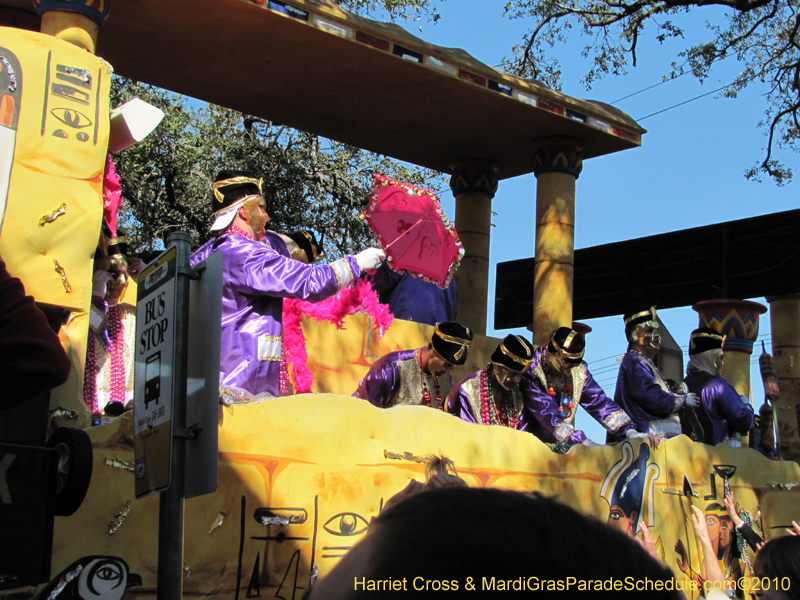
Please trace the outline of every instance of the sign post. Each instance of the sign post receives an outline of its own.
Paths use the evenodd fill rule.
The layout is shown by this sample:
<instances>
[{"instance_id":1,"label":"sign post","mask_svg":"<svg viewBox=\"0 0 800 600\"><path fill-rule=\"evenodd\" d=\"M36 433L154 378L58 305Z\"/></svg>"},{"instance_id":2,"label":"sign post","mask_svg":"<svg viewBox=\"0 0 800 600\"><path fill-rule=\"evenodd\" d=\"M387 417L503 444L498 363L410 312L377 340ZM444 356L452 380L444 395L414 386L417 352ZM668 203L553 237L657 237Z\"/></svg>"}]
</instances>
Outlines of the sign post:
<instances>
[{"instance_id":1,"label":"sign post","mask_svg":"<svg viewBox=\"0 0 800 600\"><path fill-rule=\"evenodd\" d=\"M157 596L159 600L173 600L182 596L184 482L186 439L192 435L185 429L186 413L189 299L190 283L193 273L190 267L191 238L186 232L175 232L168 237L168 250L141 273L137 302L136 379L134 398L134 422L135 484L137 499L160 491Z\"/></svg>"}]
</instances>

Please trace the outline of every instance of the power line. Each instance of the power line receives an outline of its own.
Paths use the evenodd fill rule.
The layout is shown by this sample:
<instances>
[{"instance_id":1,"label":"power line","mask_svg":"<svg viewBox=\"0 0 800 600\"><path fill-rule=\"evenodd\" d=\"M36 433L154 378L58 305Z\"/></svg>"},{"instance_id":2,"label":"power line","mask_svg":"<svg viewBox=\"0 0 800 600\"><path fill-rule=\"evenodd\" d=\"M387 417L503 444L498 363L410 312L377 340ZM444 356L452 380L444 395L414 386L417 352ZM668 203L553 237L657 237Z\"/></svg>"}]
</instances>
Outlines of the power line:
<instances>
[{"instance_id":1,"label":"power line","mask_svg":"<svg viewBox=\"0 0 800 600\"><path fill-rule=\"evenodd\" d=\"M731 83L711 91L700 95L666 108L637 119L638 122L648 118L662 113L677 107L681 106L730 87L738 83L736 82ZM748 83L756 77L754 76L741 83Z\"/></svg>"},{"instance_id":2,"label":"power line","mask_svg":"<svg viewBox=\"0 0 800 600\"><path fill-rule=\"evenodd\" d=\"M644 88L638 91L623 97L612 102L609 104L613 105L624 100L637 95L643 92L659 86L665 83L673 81L679 78L692 72L693 71L685 71L678 75L673 77L669 79L663 80L657 83ZM727 55L725 56L719 56L710 62L708 66L720 60L723 60L732 55Z\"/></svg>"},{"instance_id":3,"label":"power line","mask_svg":"<svg viewBox=\"0 0 800 600\"><path fill-rule=\"evenodd\" d=\"M656 87L661 85L675 80L680 77L689 73L689 71L687 71L671 79L666 80L662 80L662 81L644 88L638 91L618 99L610 103L611 105L615 105L616 103L632 97Z\"/></svg>"}]
</instances>

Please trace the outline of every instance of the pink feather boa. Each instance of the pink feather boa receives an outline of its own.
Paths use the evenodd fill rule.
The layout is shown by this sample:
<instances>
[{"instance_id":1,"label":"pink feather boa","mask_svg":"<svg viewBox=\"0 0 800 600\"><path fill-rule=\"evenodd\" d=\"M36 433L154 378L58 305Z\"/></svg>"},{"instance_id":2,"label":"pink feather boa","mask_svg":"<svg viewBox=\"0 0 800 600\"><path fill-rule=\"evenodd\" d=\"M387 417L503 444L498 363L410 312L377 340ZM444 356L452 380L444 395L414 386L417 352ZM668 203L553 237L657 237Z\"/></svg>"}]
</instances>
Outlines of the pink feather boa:
<instances>
[{"instance_id":1,"label":"pink feather boa","mask_svg":"<svg viewBox=\"0 0 800 600\"><path fill-rule=\"evenodd\" d=\"M294 389L295 394L311 392L314 378L307 365L308 358L305 345L306 340L301 327L301 316L305 315L318 321L327 321L332 323L339 329L343 329L343 319L362 310L372 317L373 324L380 338L391 324L393 319L387 305L380 303L377 296L370 283L358 278L354 284L340 291L337 295L316 303L295 299L284 299L283 308L283 341L286 354L286 362L292 364Z\"/></svg>"}]
</instances>

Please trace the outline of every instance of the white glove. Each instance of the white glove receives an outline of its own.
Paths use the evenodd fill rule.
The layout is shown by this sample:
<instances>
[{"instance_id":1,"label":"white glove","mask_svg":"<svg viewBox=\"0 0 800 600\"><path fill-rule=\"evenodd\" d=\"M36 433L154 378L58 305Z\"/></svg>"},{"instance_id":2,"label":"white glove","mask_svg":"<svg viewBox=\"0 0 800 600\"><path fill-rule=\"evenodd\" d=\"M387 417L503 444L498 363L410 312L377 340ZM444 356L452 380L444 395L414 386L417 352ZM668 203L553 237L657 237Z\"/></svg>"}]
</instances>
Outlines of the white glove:
<instances>
[{"instance_id":1,"label":"white glove","mask_svg":"<svg viewBox=\"0 0 800 600\"><path fill-rule=\"evenodd\" d=\"M685 401L685 405L694 408L698 407L699 403L699 400L696 394L690 392L686 394Z\"/></svg>"},{"instance_id":2,"label":"white glove","mask_svg":"<svg viewBox=\"0 0 800 600\"><path fill-rule=\"evenodd\" d=\"M385 252L378 248L368 248L355 255L355 258L361 271L364 271L376 269L385 258L386 256Z\"/></svg>"},{"instance_id":3,"label":"white glove","mask_svg":"<svg viewBox=\"0 0 800 600\"><path fill-rule=\"evenodd\" d=\"M642 433L637 431L633 429L628 429L625 433L627 440L637 439L648 438L648 434Z\"/></svg>"},{"instance_id":4,"label":"white glove","mask_svg":"<svg viewBox=\"0 0 800 600\"><path fill-rule=\"evenodd\" d=\"M594 442L588 438L582 442L582 445L589 447L594 447L603 445Z\"/></svg>"},{"instance_id":5,"label":"white glove","mask_svg":"<svg viewBox=\"0 0 800 600\"><path fill-rule=\"evenodd\" d=\"M113 280L112 274L106 270L98 270L93 273L92 291L92 295L101 298L105 297L107 290L108 283Z\"/></svg>"}]
</instances>

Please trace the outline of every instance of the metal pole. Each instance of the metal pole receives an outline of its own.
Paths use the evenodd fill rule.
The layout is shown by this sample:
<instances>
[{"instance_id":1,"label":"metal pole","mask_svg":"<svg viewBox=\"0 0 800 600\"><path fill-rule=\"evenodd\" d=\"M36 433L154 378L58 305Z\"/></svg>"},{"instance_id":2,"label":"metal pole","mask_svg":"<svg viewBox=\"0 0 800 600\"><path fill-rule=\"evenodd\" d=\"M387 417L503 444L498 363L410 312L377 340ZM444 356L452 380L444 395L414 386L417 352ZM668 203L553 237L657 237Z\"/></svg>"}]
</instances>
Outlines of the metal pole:
<instances>
[{"instance_id":1,"label":"metal pole","mask_svg":"<svg viewBox=\"0 0 800 600\"><path fill-rule=\"evenodd\" d=\"M168 247L175 246L177 250L177 269L175 327L175 353L173 365L174 389L172 412L171 482L169 488L160 494L157 593L157 600L179 600L182 596L183 554L183 533L186 439L181 433L185 432L187 383L189 301L191 236L184 232L174 232L167 238Z\"/></svg>"}]
</instances>

